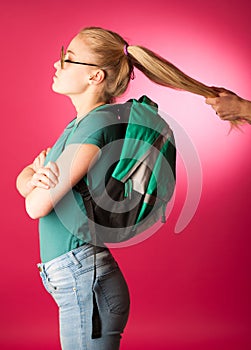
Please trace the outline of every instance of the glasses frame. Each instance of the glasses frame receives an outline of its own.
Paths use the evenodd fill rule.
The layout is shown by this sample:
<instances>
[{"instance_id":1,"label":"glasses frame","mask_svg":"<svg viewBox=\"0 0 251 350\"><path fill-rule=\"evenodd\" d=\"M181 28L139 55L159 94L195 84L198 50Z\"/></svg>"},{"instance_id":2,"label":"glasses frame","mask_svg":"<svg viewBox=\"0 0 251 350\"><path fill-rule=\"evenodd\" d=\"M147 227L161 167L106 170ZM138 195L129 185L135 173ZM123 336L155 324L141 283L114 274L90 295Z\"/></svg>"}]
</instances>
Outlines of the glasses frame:
<instances>
[{"instance_id":1,"label":"glasses frame","mask_svg":"<svg viewBox=\"0 0 251 350\"><path fill-rule=\"evenodd\" d=\"M64 63L69 63L81 65L94 66L99 66L96 64L86 63L82 62L74 61L67 59L65 59L65 55L64 46L62 46L60 54L60 61L61 69L64 69Z\"/></svg>"}]
</instances>

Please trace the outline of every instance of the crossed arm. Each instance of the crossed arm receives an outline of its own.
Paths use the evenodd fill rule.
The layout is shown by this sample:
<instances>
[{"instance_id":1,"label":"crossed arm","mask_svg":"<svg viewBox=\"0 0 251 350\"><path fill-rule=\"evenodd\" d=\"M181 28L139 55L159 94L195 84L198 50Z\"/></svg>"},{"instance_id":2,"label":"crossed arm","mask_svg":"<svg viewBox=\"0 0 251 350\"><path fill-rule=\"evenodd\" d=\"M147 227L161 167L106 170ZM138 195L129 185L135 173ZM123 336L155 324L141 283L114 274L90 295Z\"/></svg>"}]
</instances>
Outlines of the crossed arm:
<instances>
[{"instance_id":1,"label":"crossed arm","mask_svg":"<svg viewBox=\"0 0 251 350\"><path fill-rule=\"evenodd\" d=\"M16 185L19 192L25 199L26 211L31 218L35 219L48 215L58 201L74 186L75 186L86 173L96 160L100 149L95 145L89 144L70 144L65 149L56 162L50 162L44 167L44 161L49 149L42 151L36 158L33 163L25 167L17 177Z\"/></svg>"}]
</instances>

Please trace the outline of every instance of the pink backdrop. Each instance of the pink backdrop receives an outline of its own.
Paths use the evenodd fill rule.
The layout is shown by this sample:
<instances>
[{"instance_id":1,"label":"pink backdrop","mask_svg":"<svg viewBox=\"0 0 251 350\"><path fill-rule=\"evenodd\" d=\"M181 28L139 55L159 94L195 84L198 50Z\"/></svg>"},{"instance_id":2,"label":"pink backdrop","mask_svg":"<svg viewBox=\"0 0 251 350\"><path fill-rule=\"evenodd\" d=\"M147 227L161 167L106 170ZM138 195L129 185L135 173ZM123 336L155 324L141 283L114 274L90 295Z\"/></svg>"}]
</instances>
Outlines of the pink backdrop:
<instances>
[{"instance_id":1,"label":"pink backdrop","mask_svg":"<svg viewBox=\"0 0 251 350\"><path fill-rule=\"evenodd\" d=\"M1 135L2 163L1 196L2 200L1 271L1 289L0 350L59 350L57 312L54 303L42 288L36 267L39 257L37 222L29 219L24 210L23 201L15 189L15 177L25 164L32 161L39 151L53 143L65 125L74 115L74 111L67 99L52 92L51 88L52 76L54 72L53 63L57 59L62 43L66 46L77 31L86 25L96 25L117 31L131 43L144 45L164 56L187 73L209 85L224 86L251 100L250 85L250 57L251 51L250 0L174 1L160 0L140 5L135 1L120 2L113 0L102 1L10 0L1 3L0 13L1 37L1 97L2 131ZM246 349L251 346L250 333L250 243L251 165L250 156L251 126L244 126L242 132L234 131L228 135L229 125L219 120L203 98L187 93L174 91L153 84L136 71L136 77L123 100L147 94L159 103L160 108L176 120L192 141L200 160L202 173L202 189L198 206L193 218L180 233L175 233L175 228L186 198L187 190L196 176L188 178L189 161L183 159L183 154L179 153L177 167L177 187L174 205L167 224L148 240L131 247L113 250L123 270L131 291L132 305L131 314L122 344L122 350L155 350Z\"/></svg>"}]
</instances>

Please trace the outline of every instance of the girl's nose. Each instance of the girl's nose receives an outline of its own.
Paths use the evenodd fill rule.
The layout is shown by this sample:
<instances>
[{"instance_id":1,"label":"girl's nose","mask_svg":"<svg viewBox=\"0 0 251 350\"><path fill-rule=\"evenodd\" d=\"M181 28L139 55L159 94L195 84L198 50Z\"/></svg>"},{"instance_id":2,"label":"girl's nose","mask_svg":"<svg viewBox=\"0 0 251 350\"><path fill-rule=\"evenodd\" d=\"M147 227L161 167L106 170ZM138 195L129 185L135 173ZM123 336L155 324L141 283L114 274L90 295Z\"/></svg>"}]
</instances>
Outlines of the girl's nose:
<instances>
[{"instance_id":1,"label":"girl's nose","mask_svg":"<svg viewBox=\"0 0 251 350\"><path fill-rule=\"evenodd\" d=\"M58 69L61 68L60 60L56 61L54 64L54 68Z\"/></svg>"}]
</instances>

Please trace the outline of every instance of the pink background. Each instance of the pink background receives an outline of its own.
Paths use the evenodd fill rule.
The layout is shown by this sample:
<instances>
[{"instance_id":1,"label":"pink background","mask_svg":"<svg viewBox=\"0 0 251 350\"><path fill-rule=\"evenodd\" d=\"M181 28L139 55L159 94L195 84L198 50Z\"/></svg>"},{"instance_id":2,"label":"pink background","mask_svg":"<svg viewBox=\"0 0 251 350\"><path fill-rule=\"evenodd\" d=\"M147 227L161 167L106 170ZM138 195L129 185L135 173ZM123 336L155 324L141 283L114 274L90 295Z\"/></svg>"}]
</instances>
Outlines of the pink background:
<instances>
[{"instance_id":1,"label":"pink background","mask_svg":"<svg viewBox=\"0 0 251 350\"><path fill-rule=\"evenodd\" d=\"M0 12L1 38L1 108L2 130L1 134L2 166L1 176L2 224L0 264L1 268L1 287L0 350L59 350L56 306L43 289L36 267L39 257L37 222L29 219L24 210L23 201L15 189L15 179L18 172L44 148L53 143L68 121L74 117L74 111L68 99L52 93L51 84L54 71L53 62L57 60L62 43L66 46L78 30L87 25L101 26L117 31L131 43L144 45L164 56L187 73L209 85L224 86L251 100L250 83L251 28L250 23L251 4L249 0L174 1L160 0L142 4L134 0L117 1L11 0L1 4ZM199 156L203 177L202 191L197 211L188 225L178 235L174 232L176 224L185 201L188 185L186 167L179 154L177 165L177 187L174 205L167 224L148 240L131 247L113 250L121 266L130 287L132 302L131 314L122 344L121 350L154 350L247 349L251 346L250 333L251 313L250 258L250 219L251 191L250 187L251 169L250 154L251 126L242 127L242 132L234 131L228 135L229 127L227 123L220 121L202 97L161 87L153 84L136 71L136 77L123 100L146 94L158 102L161 109L175 118L189 136Z\"/></svg>"}]
</instances>

